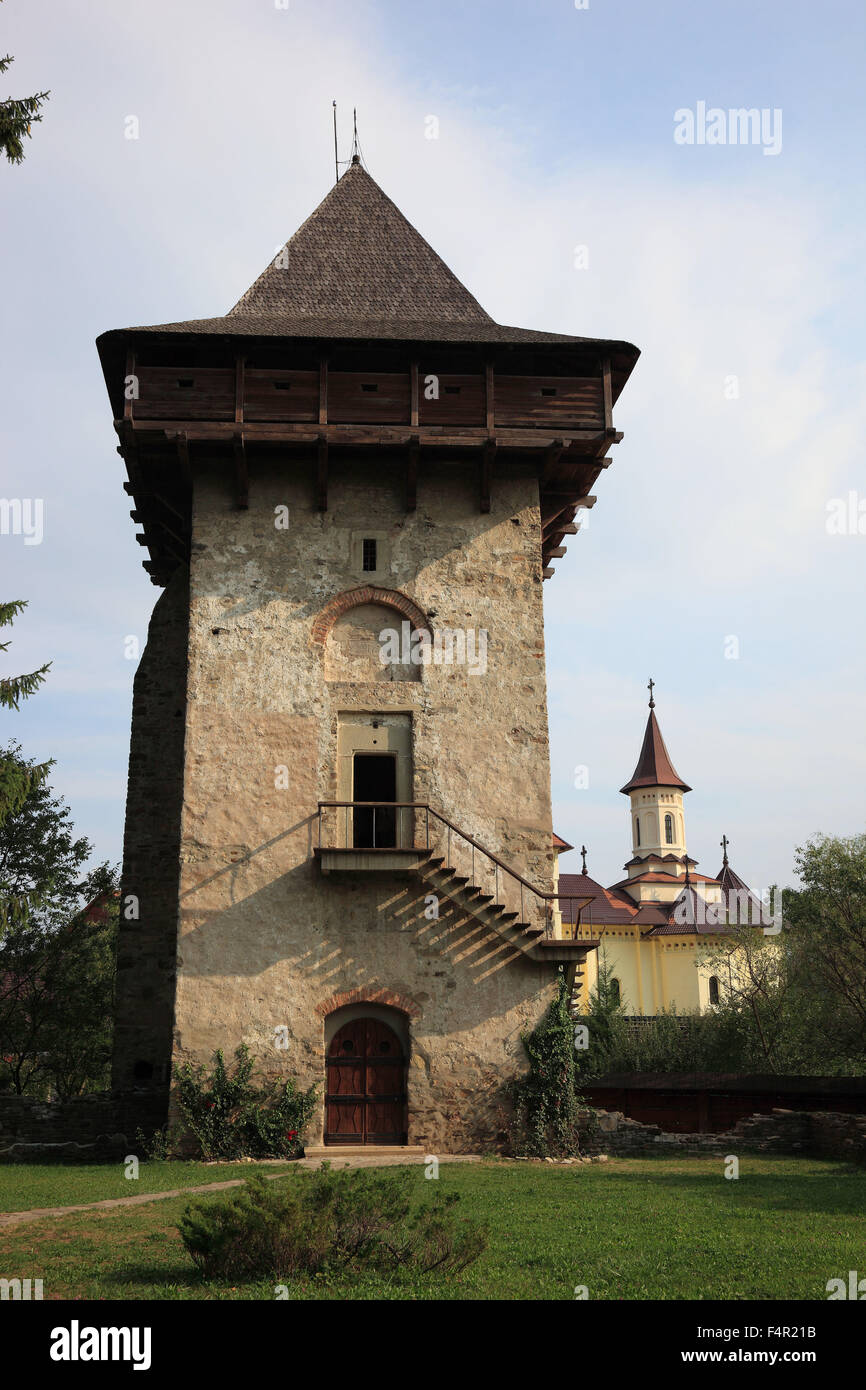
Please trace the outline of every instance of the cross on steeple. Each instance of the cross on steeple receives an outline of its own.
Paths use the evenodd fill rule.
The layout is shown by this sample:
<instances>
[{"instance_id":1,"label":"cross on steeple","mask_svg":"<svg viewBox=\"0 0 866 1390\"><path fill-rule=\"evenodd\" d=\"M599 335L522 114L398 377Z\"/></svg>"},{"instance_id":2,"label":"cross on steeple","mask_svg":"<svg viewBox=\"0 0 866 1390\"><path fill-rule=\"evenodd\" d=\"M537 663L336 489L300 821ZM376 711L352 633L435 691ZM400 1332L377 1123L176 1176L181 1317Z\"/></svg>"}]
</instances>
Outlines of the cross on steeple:
<instances>
[{"instance_id":1,"label":"cross on steeple","mask_svg":"<svg viewBox=\"0 0 866 1390\"><path fill-rule=\"evenodd\" d=\"M582 874L585 876L587 873L587 867L586 860L587 850L585 845L582 845L580 850L582 857Z\"/></svg>"},{"instance_id":2,"label":"cross on steeple","mask_svg":"<svg viewBox=\"0 0 866 1390\"><path fill-rule=\"evenodd\" d=\"M654 708L655 704L653 696L653 690L655 683L651 677L648 682L648 688L650 692L649 707L650 709Z\"/></svg>"},{"instance_id":3,"label":"cross on steeple","mask_svg":"<svg viewBox=\"0 0 866 1390\"><path fill-rule=\"evenodd\" d=\"M723 866L728 866L728 858L727 849L729 842L728 838L724 833L720 843L723 850Z\"/></svg>"}]
</instances>

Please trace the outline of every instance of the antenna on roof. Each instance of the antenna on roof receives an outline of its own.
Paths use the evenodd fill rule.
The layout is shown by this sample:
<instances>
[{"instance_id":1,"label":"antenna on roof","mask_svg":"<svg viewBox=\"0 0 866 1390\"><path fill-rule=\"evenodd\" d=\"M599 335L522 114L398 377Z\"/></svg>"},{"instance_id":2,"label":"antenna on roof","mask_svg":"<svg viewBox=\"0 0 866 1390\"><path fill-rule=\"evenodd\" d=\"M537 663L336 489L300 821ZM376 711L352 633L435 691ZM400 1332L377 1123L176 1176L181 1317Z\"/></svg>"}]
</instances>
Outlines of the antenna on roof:
<instances>
[{"instance_id":1,"label":"antenna on roof","mask_svg":"<svg viewBox=\"0 0 866 1390\"><path fill-rule=\"evenodd\" d=\"M335 183L339 180L338 150L337 143L337 104L335 100L332 102L333 110L334 142L335 170Z\"/></svg>"}]
</instances>

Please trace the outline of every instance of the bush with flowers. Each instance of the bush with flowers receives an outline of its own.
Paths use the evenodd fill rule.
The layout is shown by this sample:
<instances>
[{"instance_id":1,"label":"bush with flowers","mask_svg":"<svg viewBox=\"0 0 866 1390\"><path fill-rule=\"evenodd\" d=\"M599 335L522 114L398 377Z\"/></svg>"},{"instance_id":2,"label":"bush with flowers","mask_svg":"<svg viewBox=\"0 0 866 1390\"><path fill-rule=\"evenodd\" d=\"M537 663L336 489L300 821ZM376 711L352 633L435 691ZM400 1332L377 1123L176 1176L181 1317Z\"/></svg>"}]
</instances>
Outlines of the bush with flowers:
<instances>
[{"instance_id":1,"label":"bush with flowers","mask_svg":"<svg viewBox=\"0 0 866 1390\"><path fill-rule=\"evenodd\" d=\"M292 1079L253 1078L256 1063L245 1043L235 1049L233 1065L227 1066L221 1049L214 1054L211 1069L188 1062L175 1070L177 1103L188 1133L195 1141L202 1157L209 1159L296 1157L302 1152L302 1136L316 1106L316 1086L302 1092Z\"/></svg>"}]
</instances>

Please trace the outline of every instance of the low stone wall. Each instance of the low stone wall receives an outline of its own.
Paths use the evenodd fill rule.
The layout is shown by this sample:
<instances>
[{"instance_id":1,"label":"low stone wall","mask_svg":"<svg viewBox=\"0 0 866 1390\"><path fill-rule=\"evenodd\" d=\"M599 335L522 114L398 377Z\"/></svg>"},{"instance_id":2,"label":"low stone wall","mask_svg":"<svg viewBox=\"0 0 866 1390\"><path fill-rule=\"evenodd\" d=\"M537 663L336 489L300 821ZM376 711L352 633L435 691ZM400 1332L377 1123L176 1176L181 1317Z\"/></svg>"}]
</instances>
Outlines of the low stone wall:
<instances>
[{"instance_id":1,"label":"low stone wall","mask_svg":"<svg viewBox=\"0 0 866 1390\"><path fill-rule=\"evenodd\" d=\"M165 1099L148 1092L132 1091L94 1094L67 1101L44 1102L25 1097L0 1095L0 1162L15 1162L116 1159L128 1152L139 1127L147 1137L164 1122Z\"/></svg>"},{"instance_id":2,"label":"low stone wall","mask_svg":"<svg viewBox=\"0 0 866 1390\"><path fill-rule=\"evenodd\" d=\"M629 1118L617 1111L582 1112L581 1131L587 1133L582 1145L588 1154L606 1153L620 1156L734 1154L745 1151L804 1155L866 1162L866 1115L774 1109L770 1114L756 1114L739 1120L732 1129L722 1134L673 1132Z\"/></svg>"}]
</instances>

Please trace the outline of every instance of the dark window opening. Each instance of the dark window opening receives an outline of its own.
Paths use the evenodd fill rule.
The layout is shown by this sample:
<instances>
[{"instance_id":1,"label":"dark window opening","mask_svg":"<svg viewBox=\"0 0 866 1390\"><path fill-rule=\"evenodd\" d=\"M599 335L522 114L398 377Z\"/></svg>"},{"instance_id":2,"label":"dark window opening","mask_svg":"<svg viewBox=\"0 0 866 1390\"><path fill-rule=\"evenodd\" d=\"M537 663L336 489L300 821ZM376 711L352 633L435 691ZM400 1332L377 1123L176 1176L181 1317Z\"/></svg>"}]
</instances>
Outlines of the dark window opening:
<instances>
[{"instance_id":1,"label":"dark window opening","mask_svg":"<svg viewBox=\"0 0 866 1390\"><path fill-rule=\"evenodd\" d=\"M375 572L377 568L377 539L365 538L362 544L363 549L362 560L362 567L364 572Z\"/></svg>"},{"instance_id":2,"label":"dark window opening","mask_svg":"<svg viewBox=\"0 0 866 1390\"><path fill-rule=\"evenodd\" d=\"M709 1000L712 1005L718 1005L720 996L719 987L719 980L715 975L709 978Z\"/></svg>"},{"instance_id":3,"label":"dark window opening","mask_svg":"<svg viewBox=\"0 0 866 1390\"><path fill-rule=\"evenodd\" d=\"M153 1079L154 1075L154 1067L153 1063L147 1060L138 1060L134 1063L133 1072L133 1079L138 1082L149 1081Z\"/></svg>"},{"instance_id":4,"label":"dark window opening","mask_svg":"<svg viewBox=\"0 0 866 1390\"><path fill-rule=\"evenodd\" d=\"M396 756L392 754L356 754L353 760L353 801L358 802L394 802L396 798ZM392 806L355 807L353 845L357 848L386 848L396 846L396 812Z\"/></svg>"},{"instance_id":5,"label":"dark window opening","mask_svg":"<svg viewBox=\"0 0 866 1390\"><path fill-rule=\"evenodd\" d=\"M617 1005L621 1002L621 992L619 980L614 976L610 981L610 993L612 1002Z\"/></svg>"},{"instance_id":6,"label":"dark window opening","mask_svg":"<svg viewBox=\"0 0 866 1390\"><path fill-rule=\"evenodd\" d=\"M636 845L640 846L641 843L640 826L639 818L635 818L635 837Z\"/></svg>"},{"instance_id":7,"label":"dark window opening","mask_svg":"<svg viewBox=\"0 0 866 1390\"><path fill-rule=\"evenodd\" d=\"M673 819L670 814L665 814L665 840L666 844L674 844L674 836Z\"/></svg>"}]
</instances>

